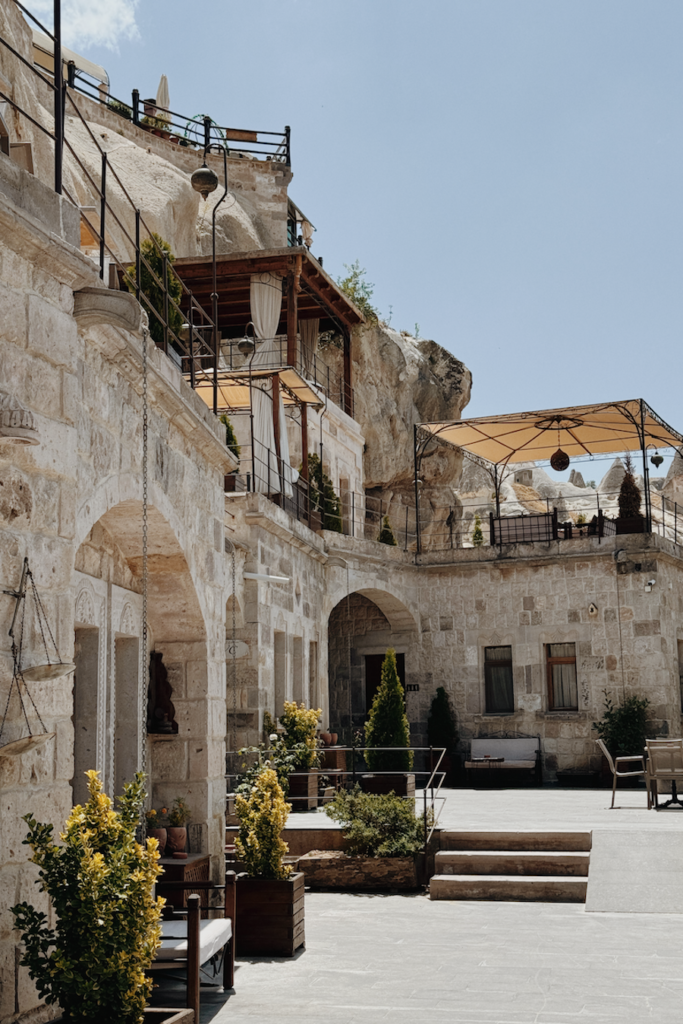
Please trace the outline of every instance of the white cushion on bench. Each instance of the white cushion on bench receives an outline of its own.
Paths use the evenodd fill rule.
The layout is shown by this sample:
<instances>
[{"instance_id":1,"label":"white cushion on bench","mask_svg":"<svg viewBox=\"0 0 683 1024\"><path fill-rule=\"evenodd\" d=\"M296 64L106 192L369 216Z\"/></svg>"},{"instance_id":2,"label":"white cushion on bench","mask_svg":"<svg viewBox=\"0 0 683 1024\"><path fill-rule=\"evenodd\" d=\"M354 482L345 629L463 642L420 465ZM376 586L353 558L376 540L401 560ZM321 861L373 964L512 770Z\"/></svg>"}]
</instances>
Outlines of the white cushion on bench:
<instances>
[{"instance_id":1,"label":"white cushion on bench","mask_svg":"<svg viewBox=\"0 0 683 1024\"><path fill-rule=\"evenodd\" d=\"M200 964L204 964L222 948L229 940L232 934L231 919L200 920ZM184 919L179 921L163 921L161 945L156 954L156 960L173 960L177 958L186 958L188 949L187 936L187 923Z\"/></svg>"},{"instance_id":2,"label":"white cushion on bench","mask_svg":"<svg viewBox=\"0 0 683 1024\"><path fill-rule=\"evenodd\" d=\"M533 762L529 767L534 767L536 760L536 752L539 746L538 736L529 738L477 738L471 740L471 758L477 758L486 756L506 758L503 764L507 767L523 767L519 762Z\"/></svg>"}]
</instances>

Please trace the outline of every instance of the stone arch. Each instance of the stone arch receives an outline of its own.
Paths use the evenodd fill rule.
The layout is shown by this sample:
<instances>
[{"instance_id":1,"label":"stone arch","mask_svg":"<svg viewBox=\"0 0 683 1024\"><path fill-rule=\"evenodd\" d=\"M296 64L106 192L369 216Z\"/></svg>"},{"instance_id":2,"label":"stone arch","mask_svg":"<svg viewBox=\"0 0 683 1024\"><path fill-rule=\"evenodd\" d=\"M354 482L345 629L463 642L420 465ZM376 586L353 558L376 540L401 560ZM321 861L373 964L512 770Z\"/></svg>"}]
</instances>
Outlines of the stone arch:
<instances>
[{"instance_id":1,"label":"stone arch","mask_svg":"<svg viewBox=\"0 0 683 1024\"><path fill-rule=\"evenodd\" d=\"M363 727L371 697L371 688L378 661L389 647L393 647L402 658L402 664L407 669L414 654L418 635L417 625L413 614L395 595L378 587L362 587L340 598L330 613L328 623L328 700L330 729L349 741L353 732Z\"/></svg>"}]
</instances>

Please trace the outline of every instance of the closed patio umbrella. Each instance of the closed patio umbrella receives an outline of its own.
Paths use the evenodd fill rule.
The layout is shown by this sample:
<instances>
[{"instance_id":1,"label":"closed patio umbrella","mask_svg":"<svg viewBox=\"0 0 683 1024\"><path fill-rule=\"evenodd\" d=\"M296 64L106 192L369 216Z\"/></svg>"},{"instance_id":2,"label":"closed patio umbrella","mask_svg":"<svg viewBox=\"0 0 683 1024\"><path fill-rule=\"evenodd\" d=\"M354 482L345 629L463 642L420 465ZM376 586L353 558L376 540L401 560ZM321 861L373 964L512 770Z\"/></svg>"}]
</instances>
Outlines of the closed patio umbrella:
<instances>
[{"instance_id":1,"label":"closed patio umbrella","mask_svg":"<svg viewBox=\"0 0 683 1024\"><path fill-rule=\"evenodd\" d=\"M168 113L170 106L170 97L169 93L168 80L166 75L162 73L156 96L157 115L161 120L170 121L170 117Z\"/></svg>"}]
</instances>

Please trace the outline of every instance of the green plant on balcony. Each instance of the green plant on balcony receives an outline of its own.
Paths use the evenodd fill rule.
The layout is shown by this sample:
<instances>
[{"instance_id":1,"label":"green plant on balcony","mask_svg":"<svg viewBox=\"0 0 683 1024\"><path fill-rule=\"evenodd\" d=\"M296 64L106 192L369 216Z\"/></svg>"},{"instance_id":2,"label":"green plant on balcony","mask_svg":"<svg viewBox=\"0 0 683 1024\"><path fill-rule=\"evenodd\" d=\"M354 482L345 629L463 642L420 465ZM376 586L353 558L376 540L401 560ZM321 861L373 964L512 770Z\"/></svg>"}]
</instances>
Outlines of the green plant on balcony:
<instances>
[{"instance_id":1,"label":"green plant on balcony","mask_svg":"<svg viewBox=\"0 0 683 1024\"><path fill-rule=\"evenodd\" d=\"M378 538L378 542L390 546L397 546L397 542L392 529L390 521L388 516L384 516L381 529Z\"/></svg>"},{"instance_id":2,"label":"green plant on balcony","mask_svg":"<svg viewBox=\"0 0 683 1024\"><path fill-rule=\"evenodd\" d=\"M225 426L226 432L226 446L235 456L239 460L241 452L241 447L238 442L232 423L226 414L220 414L220 421Z\"/></svg>"},{"instance_id":3,"label":"green plant on balcony","mask_svg":"<svg viewBox=\"0 0 683 1024\"><path fill-rule=\"evenodd\" d=\"M11 908L24 945L23 965L27 967L41 997L49 1004L59 1004L65 1018L73 1024L95 1024L107 1018L125 1024L140 1024L153 983L145 976L158 946L161 929L159 923L164 900L153 896L154 884L159 873L157 840L149 837L144 848L135 839L145 794L142 772L125 786L116 811L102 789L98 772L88 771L89 801L72 809L59 845L52 840L53 825L38 823L30 813L24 817L29 829L25 842L32 850L31 861L39 867L39 888L52 900L52 927L46 914L25 902Z\"/></svg>"},{"instance_id":4,"label":"green plant on balcony","mask_svg":"<svg viewBox=\"0 0 683 1024\"><path fill-rule=\"evenodd\" d=\"M239 831L235 844L239 858L245 863L247 872L252 878L273 879L286 879L291 872L291 868L282 862L289 849L280 837L292 807L286 802L274 768L262 767L255 777L249 795L236 795L236 814L240 822Z\"/></svg>"},{"instance_id":5,"label":"green plant on balcony","mask_svg":"<svg viewBox=\"0 0 683 1024\"><path fill-rule=\"evenodd\" d=\"M386 653L381 672L381 681L374 698L365 729L365 743L368 748L385 747L410 747L410 729L405 710L404 692L398 673L395 650L390 647ZM393 750L389 751L367 749L366 754L366 762L371 771L407 771L413 766L413 752L409 750Z\"/></svg>"},{"instance_id":6,"label":"green plant on balcony","mask_svg":"<svg viewBox=\"0 0 683 1024\"><path fill-rule=\"evenodd\" d=\"M163 325L165 304L164 283L164 261L166 263L168 302L168 327L177 336L183 323L183 317L178 308L182 295L182 284L171 268L176 259L169 244L154 232L151 237L141 243L141 269L140 278L141 304L149 316L150 334L155 344L164 345L164 329ZM137 280L136 269L134 264L128 267L127 287L135 294ZM179 345L170 334L168 341L177 352L182 352Z\"/></svg>"},{"instance_id":7,"label":"green plant on balcony","mask_svg":"<svg viewBox=\"0 0 683 1024\"><path fill-rule=\"evenodd\" d=\"M116 99L110 99L107 104L108 108L115 113L127 120L132 120L132 108L126 104Z\"/></svg>"},{"instance_id":8,"label":"green plant on balcony","mask_svg":"<svg viewBox=\"0 0 683 1024\"><path fill-rule=\"evenodd\" d=\"M311 452L308 457L309 463L309 491L311 508L320 512L322 523L322 529L342 533L342 525L341 502L335 491L331 480L324 472L322 464L318 455Z\"/></svg>"},{"instance_id":9,"label":"green plant on balcony","mask_svg":"<svg viewBox=\"0 0 683 1024\"><path fill-rule=\"evenodd\" d=\"M484 545L484 537L481 525L481 519L478 513L476 513L474 519L474 527L472 537L472 542L473 546L478 547Z\"/></svg>"}]
</instances>

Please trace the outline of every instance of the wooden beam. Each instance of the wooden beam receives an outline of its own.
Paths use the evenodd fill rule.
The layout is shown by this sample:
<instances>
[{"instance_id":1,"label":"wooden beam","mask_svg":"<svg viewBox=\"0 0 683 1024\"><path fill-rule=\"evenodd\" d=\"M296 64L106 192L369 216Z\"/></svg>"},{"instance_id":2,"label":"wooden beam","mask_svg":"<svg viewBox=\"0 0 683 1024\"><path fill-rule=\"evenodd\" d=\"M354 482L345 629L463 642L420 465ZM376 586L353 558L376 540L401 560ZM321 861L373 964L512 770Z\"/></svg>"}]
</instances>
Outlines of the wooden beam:
<instances>
[{"instance_id":1,"label":"wooden beam","mask_svg":"<svg viewBox=\"0 0 683 1024\"><path fill-rule=\"evenodd\" d=\"M298 301L296 273L293 271L289 273L287 280L287 363L291 366L296 366L298 319L297 313L298 307Z\"/></svg>"},{"instance_id":2,"label":"wooden beam","mask_svg":"<svg viewBox=\"0 0 683 1024\"><path fill-rule=\"evenodd\" d=\"M351 416L353 415L352 391L353 386L352 377L351 338L351 333L349 329L345 327L343 334L343 374L344 392L343 399L344 411Z\"/></svg>"}]
</instances>

